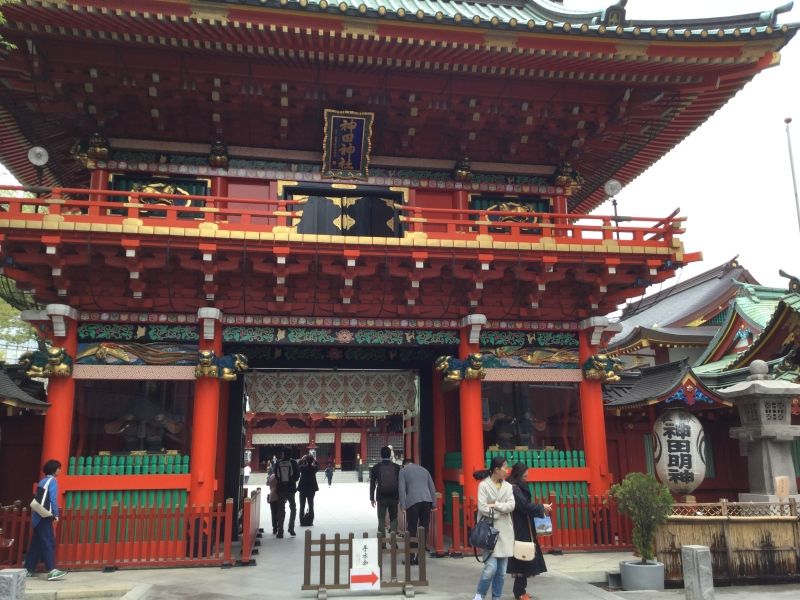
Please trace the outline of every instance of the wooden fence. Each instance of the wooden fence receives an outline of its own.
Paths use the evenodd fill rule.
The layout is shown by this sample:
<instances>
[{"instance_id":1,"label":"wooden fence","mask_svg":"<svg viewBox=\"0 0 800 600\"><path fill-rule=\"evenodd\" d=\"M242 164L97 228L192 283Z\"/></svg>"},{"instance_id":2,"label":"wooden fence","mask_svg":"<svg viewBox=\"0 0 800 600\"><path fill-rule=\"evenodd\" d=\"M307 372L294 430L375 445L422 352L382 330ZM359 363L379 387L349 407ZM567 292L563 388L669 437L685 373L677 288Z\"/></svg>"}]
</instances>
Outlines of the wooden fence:
<instances>
[{"instance_id":1,"label":"wooden fence","mask_svg":"<svg viewBox=\"0 0 800 600\"><path fill-rule=\"evenodd\" d=\"M534 498L534 502L545 503L553 503L552 519L553 523L553 534L549 536L540 536L538 540L543 552L611 550L620 551L632 549L631 537L632 527L630 521L619 513L615 501L608 496L590 496L582 498L567 498L555 504L555 496L548 498ZM474 526L477 501L473 498L463 499L455 492L452 496L453 515L460 517L453 520L452 538L449 553L453 555L473 554L473 549L467 542L469 529Z\"/></svg>"},{"instance_id":2,"label":"wooden fence","mask_svg":"<svg viewBox=\"0 0 800 600\"><path fill-rule=\"evenodd\" d=\"M682 582L681 546L686 545L701 545L710 547L714 580L720 583L741 583L800 578L800 523L797 506L794 500L784 503L730 503L724 500L718 503L676 504L666 524L659 529L656 540L657 559L665 564L665 579L669 582Z\"/></svg>"},{"instance_id":3,"label":"wooden fence","mask_svg":"<svg viewBox=\"0 0 800 600\"><path fill-rule=\"evenodd\" d=\"M352 545L358 541L354 534L350 533L345 537L337 533L332 539L323 534L317 539L312 538L312 531L307 528L305 536L304 565L302 591L317 590L319 600L327 598L327 590L350 588L350 570L353 566ZM388 536L378 536L378 566L381 582L381 588L401 588L404 595L414 597L414 586L428 586L426 552L418 552L418 564L412 565L410 558L417 550L417 543L425 533L421 526L413 537L407 531L404 536L393 532ZM368 539L371 534L363 533L362 539Z\"/></svg>"},{"instance_id":4,"label":"wooden fence","mask_svg":"<svg viewBox=\"0 0 800 600\"><path fill-rule=\"evenodd\" d=\"M115 570L121 568L146 568L196 566L232 566L233 501L229 498L225 504L165 508L161 507L142 507L122 508L115 501L110 508L64 509L56 527L56 559L59 567L71 570ZM0 526L15 543L9 548L0 550L0 566L20 567L30 538L30 515L27 509L0 510Z\"/></svg>"},{"instance_id":5,"label":"wooden fence","mask_svg":"<svg viewBox=\"0 0 800 600\"><path fill-rule=\"evenodd\" d=\"M258 488L252 491L250 497L245 499L243 503L242 517L241 557L239 563L243 565L255 565L255 560L251 557L259 552L254 548L259 545L263 531L260 525L261 489Z\"/></svg>"}]
</instances>

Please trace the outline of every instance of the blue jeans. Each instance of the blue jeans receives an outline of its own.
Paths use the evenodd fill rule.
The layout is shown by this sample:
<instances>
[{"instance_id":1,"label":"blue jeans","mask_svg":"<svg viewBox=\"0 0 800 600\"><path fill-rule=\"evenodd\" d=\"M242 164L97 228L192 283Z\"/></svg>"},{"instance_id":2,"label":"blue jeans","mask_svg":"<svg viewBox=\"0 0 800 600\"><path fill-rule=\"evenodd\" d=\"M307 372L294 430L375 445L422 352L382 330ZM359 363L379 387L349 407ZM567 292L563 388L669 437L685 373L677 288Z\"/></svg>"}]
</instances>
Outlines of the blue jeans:
<instances>
[{"instance_id":1,"label":"blue jeans","mask_svg":"<svg viewBox=\"0 0 800 600\"><path fill-rule=\"evenodd\" d=\"M485 562L478 584L476 593L485 598L491 583L492 591L492 596L495 600L501 598L503 592L504 582L508 561L508 557L498 558L492 555Z\"/></svg>"},{"instance_id":2,"label":"blue jeans","mask_svg":"<svg viewBox=\"0 0 800 600\"><path fill-rule=\"evenodd\" d=\"M31 572L35 571L39 562L44 561L47 571L50 571L55 568L55 543L53 527L53 518L43 518L36 527L33 528L33 533L26 557L25 562L25 568Z\"/></svg>"}]
</instances>

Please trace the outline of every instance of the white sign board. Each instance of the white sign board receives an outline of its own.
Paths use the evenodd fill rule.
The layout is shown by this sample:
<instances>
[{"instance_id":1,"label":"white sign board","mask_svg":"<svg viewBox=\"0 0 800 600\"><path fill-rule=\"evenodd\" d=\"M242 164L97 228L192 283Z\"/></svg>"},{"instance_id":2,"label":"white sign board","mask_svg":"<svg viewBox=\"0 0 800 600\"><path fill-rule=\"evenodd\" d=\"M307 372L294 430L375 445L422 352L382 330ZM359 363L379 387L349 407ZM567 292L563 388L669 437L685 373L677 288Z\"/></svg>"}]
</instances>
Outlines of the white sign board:
<instances>
[{"instance_id":1,"label":"white sign board","mask_svg":"<svg viewBox=\"0 0 800 600\"><path fill-rule=\"evenodd\" d=\"M352 539L351 551L352 567L350 571L350 590L380 590L380 570L378 564L378 538Z\"/></svg>"}]
</instances>

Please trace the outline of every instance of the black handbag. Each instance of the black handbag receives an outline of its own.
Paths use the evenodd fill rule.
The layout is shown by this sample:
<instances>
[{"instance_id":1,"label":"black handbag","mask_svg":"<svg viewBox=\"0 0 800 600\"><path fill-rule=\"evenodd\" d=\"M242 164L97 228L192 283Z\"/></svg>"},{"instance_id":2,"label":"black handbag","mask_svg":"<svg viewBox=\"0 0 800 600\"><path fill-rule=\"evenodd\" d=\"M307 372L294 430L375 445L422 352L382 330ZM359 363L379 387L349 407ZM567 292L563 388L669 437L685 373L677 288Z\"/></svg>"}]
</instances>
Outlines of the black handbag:
<instances>
[{"instance_id":1,"label":"black handbag","mask_svg":"<svg viewBox=\"0 0 800 600\"><path fill-rule=\"evenodd\" d=\"M494 518L491 510L491 516L478 519L474 527L469 531L468 538L468 543L473 546L476 559L478 562L485 562L491 555L499 538L499 530L493 526ZM483 550L486 555L483 561L478 558L478 549Z\"/></svg>"}]
</instances>

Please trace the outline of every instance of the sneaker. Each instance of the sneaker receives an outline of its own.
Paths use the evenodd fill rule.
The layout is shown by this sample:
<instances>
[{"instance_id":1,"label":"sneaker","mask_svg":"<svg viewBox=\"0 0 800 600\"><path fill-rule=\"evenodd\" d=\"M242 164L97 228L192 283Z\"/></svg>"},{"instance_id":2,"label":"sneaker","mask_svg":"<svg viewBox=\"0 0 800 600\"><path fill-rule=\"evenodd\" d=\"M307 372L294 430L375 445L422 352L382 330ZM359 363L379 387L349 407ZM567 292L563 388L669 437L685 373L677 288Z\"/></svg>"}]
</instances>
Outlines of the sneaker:
<instances>
[{"instance_id":1,"label":"sneaker","mask_svg":"<svg viewBox=\"0 0 800 600\"><path fill-rule=\"evenodd\" d=\"M289 533L291 537L296 537L296 532L293 530L289 530Z\"/></svg>"},{"instance_id":2,"label":"sneaker","mask_svg":"<svg viewBox=\"0 0 800 600\"><path fill-rule=\"evenodd\" d=\"M37 573L36 573L32 571L27 571L27 577L29 578L33 578L37 577Z\"/></svg>"},{"instance_id":3,"label":"sneaker","mask_svg":"<svg viewBox=\"0 0 800 600\"><path fill-rule=\"evenodd\" d=\"M47 580L52 581L64 578L68 572L54 569L48 573Z\"/></svg>"},{"instance_id":4,"label":"sneaker","mask_svg":"<svg viewBox=\"0 0 800 600\"><path fill-rule=\"evenodd\" d=\"M283 532L279 532L278 534L277 532L276 538L281 539L285 536L284 535Z\"/></svg>"}]
</instances>

